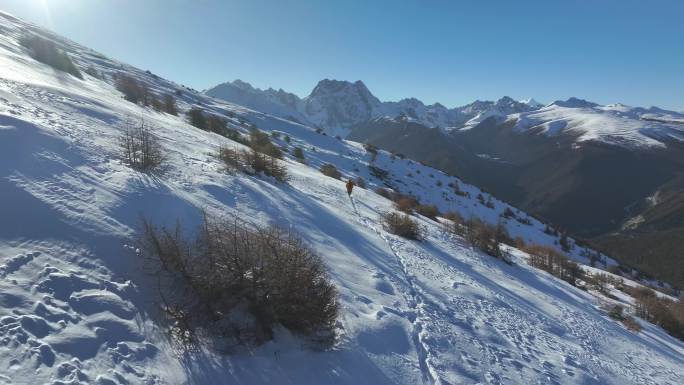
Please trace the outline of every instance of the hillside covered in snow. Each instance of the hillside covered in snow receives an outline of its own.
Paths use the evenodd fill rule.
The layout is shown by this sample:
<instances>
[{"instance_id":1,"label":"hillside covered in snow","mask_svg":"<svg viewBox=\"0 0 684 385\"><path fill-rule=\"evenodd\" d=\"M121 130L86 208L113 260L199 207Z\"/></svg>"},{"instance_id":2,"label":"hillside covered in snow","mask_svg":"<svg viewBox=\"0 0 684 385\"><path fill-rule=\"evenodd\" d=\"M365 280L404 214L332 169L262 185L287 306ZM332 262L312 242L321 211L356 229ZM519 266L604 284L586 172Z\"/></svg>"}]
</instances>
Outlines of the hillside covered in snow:
<instances>
[{"instance_id":1,"label":"hillside covered in snow","mask_svg":"<svg viewBox=\"0 0 684 385\"><path fill-rule=\"evenodd\" d=\"M0 12L0 370L1 384L474 384L542 383L570 384L676 384L684 382L684 343L666 333L665 329L634 316L639 331L631 330L607 314L616 304L624 307L626 314L635 315L635 300L624 292L624 287L641 287L630 271L617 268L617 262L554 232L538 220L463 181L409 159L319 132L309 124L258 110L258 105L243 106L216 99L107 57ZM339 294L340 313L335 328L337 338L333 347L321 351L308 347L303 337L278 327L271 341L219 351L208 340L197 349L183 350L169 335L155 283L137 251L141 217L158 225L195 227L206 213L221 217L236 217L256 226L276 225L295 231L310 248L320 255ZM503 227L517 242L567 250L570 259L582 263L585 279L603 276L604 288L565 281L528 264L529 254L511 245L500 245L507 258L492 258L461 235L445 230L451 224L448 219L411 215L423 232L423 240L410 240L390 233L380 218L394 207L393 201L376 192L378 188L409 194L445 213L450 212ZM229 172L217 155L221 148L244 148L243 138L256 130L263 132L285 153L281 161L289 176L285 182L257 173ZM158 173L139 172L124 161L120 141L126 130L143 121L163 150L164 165ZM28 35L51 41L72 60L80 76L58 70L35 59L38 55L23 43ZM144 100L174 99L178 115L126 100L116 85L128 78L145 87ZM238 138L203 130L190 124L192 108L222 119ZM348 196L343 182L361 177L366 183ZM340 180L324 175L318 170L329 163L341 173ZM311 117L322 111L316 103L310 107ZM624 276L605 275L605 268Z\"/></svg>"}]
</instances>

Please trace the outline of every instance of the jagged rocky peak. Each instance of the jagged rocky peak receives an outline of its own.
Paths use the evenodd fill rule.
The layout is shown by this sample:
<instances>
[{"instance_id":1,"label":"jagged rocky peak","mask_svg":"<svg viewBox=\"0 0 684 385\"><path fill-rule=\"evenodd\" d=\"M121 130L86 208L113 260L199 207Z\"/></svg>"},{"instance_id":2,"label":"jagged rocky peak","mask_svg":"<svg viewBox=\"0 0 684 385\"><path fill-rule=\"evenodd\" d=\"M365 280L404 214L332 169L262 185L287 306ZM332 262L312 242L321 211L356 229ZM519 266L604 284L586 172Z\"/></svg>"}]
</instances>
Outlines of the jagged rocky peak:
<instances>
[{"instance_id":1,"label":"jagged rocky peak","mask_svg":"<svg viewBox=\"0 0 684 385\"><path fill-rule=\"evenodd\" d=\"M556 101L552 104L560 107L575 108L592 108L598 106L598 104L582 99L574 97L571 97L564 101L560 100Z\"/></svg>"},{"instance_id":2,"label":"jagged rocky peak","mask_svg":"<svg viewBox=\"0 0 684 385\"><path fill-rule=\"evenodd\" d=\"M223 83L225 84L229 84L239 89L251 91L256 90L250 83L243 81L240 79L236 79L232 82L228 83Z\"/></svg>"},{"instance_id":3,"label":"jagged rocky peak","mask_svg":"<svg viewBox=\"0 0 684 385\"><path fill-rule=\"evenodd\" d=\"M358 80L353 83L345 80L323 79L314 88L310 95L304 99L311 100L323 97L332 97L339 98L343 101L348 102L358 98L360 102L367 105L371 109L380 104L380 100L374 96L362 81Z\"/></svg>"}]
</instances>

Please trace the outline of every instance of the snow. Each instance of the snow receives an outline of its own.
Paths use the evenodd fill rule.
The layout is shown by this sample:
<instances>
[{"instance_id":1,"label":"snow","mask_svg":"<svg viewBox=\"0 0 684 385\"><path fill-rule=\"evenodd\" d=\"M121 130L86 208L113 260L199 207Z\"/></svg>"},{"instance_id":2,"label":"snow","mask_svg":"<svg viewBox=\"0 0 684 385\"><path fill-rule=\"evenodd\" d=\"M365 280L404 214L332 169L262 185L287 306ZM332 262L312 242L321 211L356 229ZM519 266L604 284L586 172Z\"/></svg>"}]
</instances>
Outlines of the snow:
<instances>
[{"instance_id":1,"label":"snow","mask_svg":"<svg viewBox=\"0 0 684 385\"><path fill-rule=\"evenodd\" d=\"M528 131L537 132L552 136L566 134L574 136L577 142L596 141L631 148L663 148L671 141L684 141L684 127L677 121L684 121L684 116L674 112L662 110L654 107L647 109L638 107L634 108L619 104L602 106L576 98L571 98L566 101L558 101L534 111L511 115L507 119L516 121L516 130L523 132Z\"/></svg>"},{"instance_id":2,"label":"snow","mask_svg":"<svg viewBox=\"0 0 684 385\"><path fill-rule=\"evenodd\" d=\"M402 116L428 127L438 127L445 131L463 128L471 128L490 116L503 117L509 114L538 109L542 105L531 99L519 103L508 97L504 97L495 102L489 101L479 101L460 107L450 109L439 103L427 105L415 98L406 98L399 101L380 102L361 81L352 82L324 79L319 82L310 95L302 99L293 94L282 91L256 89L246 82L239 80L221 84L204 92L208 95L297 122L323 128L333 136L340 135L345 137L353 126L364 123L372 119L386 117L394 118Z\"/></svg>"},{"instance_id":3,"label":"snow","mask_svg":"<svg viewBox=\"0 0 684 385\"><path fill-rule=\"evenodd\" d=\"M577 142L594 141L631 148L664 148L669 141L684 141L684 114L655 107L630 107L619 103L602 105L574 97L545 106L531 98L519 102L505 96L496 101L476 101L467 105L450 109L438 103L427 106L418 99L410 98L394 102L381 102L359 81L354 83L324 79L318 84L309 96L303 99L281 90L259 90L240 80L219 85L207 91L208 95L297 122L323 128L332 136L347 136L349 128L376 118L402 116L427 127L438 127L447 132L473 129L487 119L494 118L498 121L515 121L517 132L531 131L552 136L566 134L574 137Z\"/></svg>"},{"instance_id":4,"label":"snow","mask_svg":"<svg viewBox=\"0 0 684 385\"><path fill-rule=\"evenodd\" d=\"M416 216L428 236L421 242L408 241L383 231L378 216L393 204L371 190L387 183L441 207L496 223L507 204L493 198L494 209L477 203L478 188L458 182L471 197L456 196L446 185L455 178L408 160L395 159L382 150L373 164L391 173L385 182L371 176L367 166L372 162L362 145L319 134L311 127L211 98L104 57L68 41L60 43L82 68L91 64L108 75L107 82L86 76L82 82L30 59L15 42L22 32L31 27L0 13L0 258L0 383L99 384L370 384L543 383L674 384L684 382L684 344L666 335L660 328L646 323L639 335L627 330L600 311L596 297L526 265L524 252L510 249L515 265L508 265L474 250L462 239L443 232L441 224ZM281 329L273 342L224 354L207 348L196 352L181 352L168 340L159 322L154 290L132 245L140 214L166 225L180 219L187 228L199 223L202 210L219 215L234 214L255 224L277 223L295 229L324 258L340 294L339 342L327 352L308 350L302 340ZM229 140L191 127L182 118L165 115L126 102L111 84L111 73L122 71L145 82L155 92L172 93L181 88L180 110L199 103L210 112L227 115L230 125L245 132L244 120L291 137L291 145L277 139L279 145L303 148L308 165L285 159L292 180L283 185L267 178L225 173L213 153ZM120 162L116 141L127 121L142 117L155 131L170 157L167 169L159 177L137 173ZM557 239L543 233L543 224L533 219L530 227L509 219L505 224L512 235L552 246ZM350 200L341 181L323 176L317 167L330 161L347 177L364 176L370 188L356 188ZM587 262L575 246L571 257Z\"/></svg>"}]
</instances>

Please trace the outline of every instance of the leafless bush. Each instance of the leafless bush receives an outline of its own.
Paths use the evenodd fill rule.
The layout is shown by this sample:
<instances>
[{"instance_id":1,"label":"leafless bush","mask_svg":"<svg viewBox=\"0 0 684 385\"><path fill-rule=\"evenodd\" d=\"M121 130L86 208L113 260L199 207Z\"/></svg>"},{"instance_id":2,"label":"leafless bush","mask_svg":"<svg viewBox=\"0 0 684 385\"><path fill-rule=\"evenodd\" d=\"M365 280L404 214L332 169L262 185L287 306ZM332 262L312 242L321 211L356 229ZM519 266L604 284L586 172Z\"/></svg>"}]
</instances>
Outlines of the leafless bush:
<instances>
[{"instance_id":1,"label":"leafless bush","mask_svg":"<svg viewBox=\"0 0 684 385\"><path fill-rule=\"evenodd\" d=\"M646 288L641 288L632 291L635 301L635 314L639 317L660 326L671 335L684 341L684 304L679 300L673 301L666 298L659 297L653 290Z\"/></svg>"},{"instance_id":2,"label":"leafless bush","mask_svg":"<svg viewBox=\"0 0 684 385\"><path fill-rule=\"evenodd\" d=\"M296 158L298 162L303 163L305 163L305 157L303 151L300 147L294 147L292 151L292 155Z\"/></svg>"},{"instance_id":3,"label":"leafless bush","mask_svg":"<svg viewBox=\"0 0 684 385\"><path fill-rule=\"evenodd\" d=\"M421 229L417 222L416 222L408 215L392 211L382 214L383 225L386 230L392 233L409 239L420 240L423 238Z\"/></svg>"},{"instance_id":4,"label":"leafless bush","mask_svg":"<svg viewBox=\"0 0 684 385\"><path fill-rule=\"evenodd\" d=\"M403 212L411 215L418 206L418 200L414 197L406 195L395 195L395 205L396 209Z\"/></svg>"},{"instance_id":5,"label":"leafless bush","mask_svg":"<svg viewBox=\"0 0 684 385\"><path fill-rule=\"evenodd\" d=\"M366 188L366 183L364 178L360 176L358 176L355 180L354 182L357 187L364 189Z\"/></svg>"},{"instance_id":6,"label":"leafless bush","mask_svg":"<svg viewBox=\"0 0 684 385\"><path fill-rule=\"evenodd\" d=\"M513 243L505 228L501 223L495 226L489 224L477 218L472 218L465 223L465 235L467 240L475 247L481 250L491 256L496 257L508 262L505 254L500 245L502 243Z\"/></svg>"},{"instance_id":7,"label":"leafless bush","mask_svg":"<svg viewBox=\"0 0 684 385\"><path fill-rule=\"evenodd\" d=\"M374 145L369 143L365 143L367 144L364 144L364 148L371 156L371 162L373 162L376 160L378 152L378 148Z\"/></svg>"},{"instance_id":8,"label":"leafless bush","mask_svg":"<svg viewBox=\"0 0 684 385\"><path fill-rule=\"evenodd\" d=\"M238 171L253 175L261 173L274 178L280 182L286 182L288 179L287 167L283 165L280 161L270 156L258 152L252 149L239 149L236 147L220 147L218 156L224 163L227 169L231 171Z\"/></svg>"},{"instance_id":9,"label":"leafless bush","mask_svg":"<svg viewBox=\"0 0 684 385\"><path fill-rule=\"evenodd\" d=\"M171 95L170 94L166 94L163 99L163 111L169 114L176 116L178 115L178 109L175 98Z\"/></svg>"},{"instance_id":10,"label":"leafless bush","mask_svg":"<svg viewBox=\"0 0 684 385\"><path fill-rule=\"evenodd\" d=\"M640 324L637 322L630 316L624 313L624 308L620 305L613 305L608 312L609 317L618 321L622 323L627 329L631 331L638 332L642 329Z\"/></svg>"},{"instance_id":11,"label":"leafless bush","mask_svg":"<svg viewBox=\"0 0 684 385\"><path fill-rule=\"evenodd\" d=\"M444 224L446 230L456 235L464 236L466 232L465 226L465 222L462 216L458 213L454 211L449 211L442 216L450 221Z\"/></svg>"},{"instance_id":12,"label":"leafless bush","mask_svg":"<svg viewBox=\"0 0 684 385\"><path fill-rule=\"evenodd\" d=\"M120 73L117 77L116 86L117 90L123 93L125 100L137 104L142 104L146 106L149 104L149 100L150 94L148 89L145 85L134 78L125 74Z\"/></svg>"},{"instance_id":13,"label":"leafless bush","mask_svg":"<svg viewBox=\"0 0 684 385\"><path fill-rule=\"evenodd\" d=\"M583 278L583 273L578 264L568 259L565 255L550 247L534 244L524 246L523 250L530 255L529 264L534 267L544 270L561 279L566 281L574 286L577 280Z\"/></svg>"},{"instance_id":14,"label":"leafless bush","mask_svg":"<svg viewBox=\"0 0 684 385\"><path fill-rule=\"evenodd\" d=\"M416 208L416 212L430 219L435 220L436 220L436 218L440 213L438 208L434 205L423 204L419 204Z\"/></svg>"},{"instance_id":15,"label":"leafless bush","mask_svg":"<svg viewBox=\"0 0 684 385\"><path fill-rule=\"evenodd\" d=\"M59 49L57 47L54 42L35 35L27 34L20 39L20 44L29 50L29 55L38 61L48 65L55 69L68 73L79 79L83 79L83 76L67 54Z\"/></svg>"},{"instance_id":16,"label":"leafless bush","mask_svg":"<svg viewBox=\"0 0 684 385\"><path fill-rule=\"evenodd\" d=\"M165 158L162 145L142 119L138 124L128 122L123 133L119 140L119 144L122 154L123 159L129 166L140 171L147 172L152 172L157 171L164 162Z\"/></svg>"},{"instance_id":17,"label":"leafless bush","mask_svg":"<svg viewBox=\"0 0 684 385\"><path fill-rule=\"evenodd\" d=\"M272 338L273 327L281 325L295 333L306 336L324 348L334 344L336 319L339 311L336 289L330 281L322 259L295 234L276 227L252 227L234 218L224 220L206 217L194 240L186 238L179 224L173 229L159 228L143 220L140 242L142 254L146 259L148 269L157 280L163 310L170 319L170 334L185 347L195 347L203 335L230 343L260 343Z\"/></svg>"},{"instance_id":18,"label":"leafless bush","mask_svg":"<svg viewBox=\"0 0 684 385\"><path fill-rule=\"evenodd\" d=\"M386 198L387 199L391 199L392 197L392 196L389 190L385 188L381 187L380 187L375 190L375 193Z\"/></svg>"},{"instance_id":19,"label":"leafless bush","mask_svg":"<svg viewBox=\"0 0 684 385\"><path fill-rule=\"evenodd\" d=\"M517 219L517 217L513 210L509 207L506 207L501 215L503 217L507 219L513 218Z\"/></svg>"},{"instance_id":20,"label":"leafless bush","mask_svg":"<svg viewBox=\"0 0 684 385\"><path fill-rule=\"evenodd\" d=\"M382 181L386 181L389 176L389 171L388 171L384 169L373 165L369 165L368 167L370 174Z\"/></svg>"},{"instance_id":21,"label":"leafless bush","mask_svg":"<svg viewBox=\"0 0 684 385\"><path fill-rule=\"evenodd\" d=\"M262 132L255 128L250 131L248 146L256 151L274 158L281 159L283 155L282 156L282 151L279 147L272 143L270 137L266 133Z\"/></svg>"},{"instance_id":22,"label":"leafless bush","mask_svg":"<svg viewBox=\"0 0 684 385\"><path fill-rule=\"evenodd\" d=\"M342 175L333 164L328 163L321 166L319 170L320 170L320 172L329 177L335 178L336 179L340 179Z\"/></svg>"},{"instance_id":23,"label":"leafless bush","mask_svg":"<svg viewBox=\"0 0 684 385\"><path fill-rule=\"evenodd\" d=\"M619 321L629 330L637 333L641 331L642 329L641 325L632 317L630 316L625 316L624 318Z\"/></svg>"}]
</instances>

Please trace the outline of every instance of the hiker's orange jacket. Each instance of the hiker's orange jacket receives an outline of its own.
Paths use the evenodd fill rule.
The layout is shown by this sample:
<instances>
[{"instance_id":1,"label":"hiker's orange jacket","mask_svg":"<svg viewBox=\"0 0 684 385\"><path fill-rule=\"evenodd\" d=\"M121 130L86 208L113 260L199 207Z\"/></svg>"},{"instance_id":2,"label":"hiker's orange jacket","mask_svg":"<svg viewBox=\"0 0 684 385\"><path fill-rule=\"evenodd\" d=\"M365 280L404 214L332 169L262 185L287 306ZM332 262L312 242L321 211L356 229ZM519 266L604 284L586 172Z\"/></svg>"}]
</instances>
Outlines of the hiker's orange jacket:
<instances>
[{"instance_id":1,"label":"hiker's orange jacket","mask_svg":"<svg viewBox=\"0 0 684 385\"><path fill-rule=\"evenodd\" d=\"M347 180L349 181L346 183L346 187L348 195L350 195L355 185L351 180Z\"/></svg>"}]
</instances>

